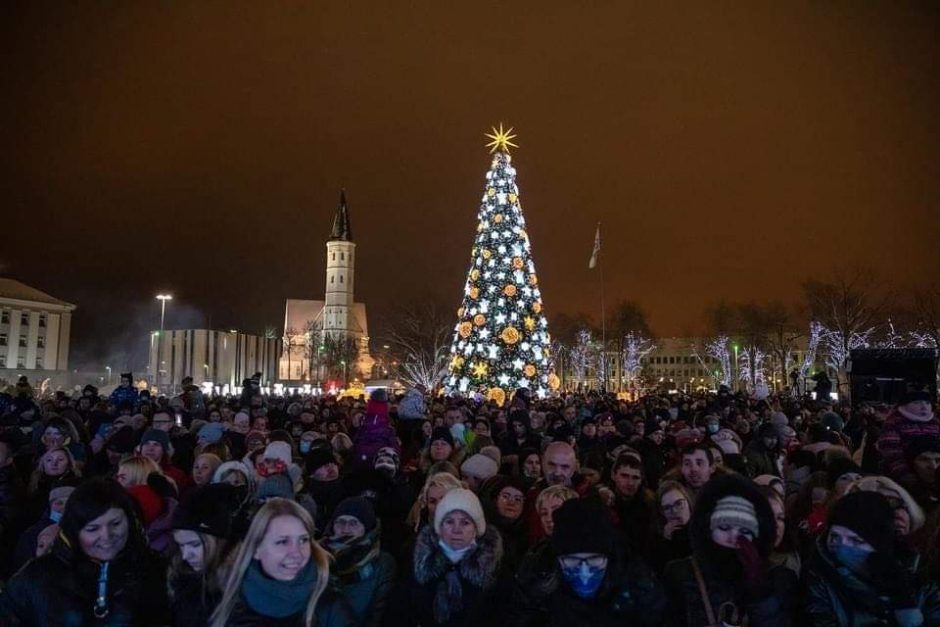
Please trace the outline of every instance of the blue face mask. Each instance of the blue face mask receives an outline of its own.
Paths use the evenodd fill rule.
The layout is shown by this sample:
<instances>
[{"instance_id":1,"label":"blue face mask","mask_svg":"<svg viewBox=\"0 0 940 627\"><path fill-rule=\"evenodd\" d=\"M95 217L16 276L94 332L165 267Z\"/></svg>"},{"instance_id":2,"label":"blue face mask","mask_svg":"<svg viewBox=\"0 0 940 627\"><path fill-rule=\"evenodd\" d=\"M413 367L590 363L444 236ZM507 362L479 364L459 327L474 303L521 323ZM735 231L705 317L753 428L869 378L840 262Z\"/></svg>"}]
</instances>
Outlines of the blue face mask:
<instances>
[{"instance_id":1,"label":"blue face mask","mask_svg":"<svg viewBox=\"0 0 940 627\"><path fill-rule=\"evenodd\" d=\"M312 442L308 441L301 441L299 444L299 449L300 453L305 454L309 453L311 449Z\"/></svg>"},{"instance_id":2,"label":"blue face mask","mask_svg":"<svg viewBox=\"0 0 940 627\"><path fill-rule=\"evenodd\" d=\"M54 523L58 523L61 521L63 513L55 511L50 511L49 515L49 519L53 521Z\"/></svg>"},{"instance_id":3,"label":"blue face mask","mask_svg":"<svg viewBox=\"0 0 940 627\"><path fill-rule=\"evenodd\" d=\"M584 599L593 598L597 593L604 579L606 572L606 567L596 568L582 562L579 566L572 568L562 566L561 571L563 577L576 595Z\"/></svg>"},{"instance_id":4,"label":"blue face mask","mask_svg":"<svg viewBox=\"0 0 940 627\"><path fill-rule=\"evenodd\" d=\"M854 547L842 545L838 545L831 550L837 561L855 573L861 573L865 572L867 561L872 552Z\"/></svg>"}]
</instances>

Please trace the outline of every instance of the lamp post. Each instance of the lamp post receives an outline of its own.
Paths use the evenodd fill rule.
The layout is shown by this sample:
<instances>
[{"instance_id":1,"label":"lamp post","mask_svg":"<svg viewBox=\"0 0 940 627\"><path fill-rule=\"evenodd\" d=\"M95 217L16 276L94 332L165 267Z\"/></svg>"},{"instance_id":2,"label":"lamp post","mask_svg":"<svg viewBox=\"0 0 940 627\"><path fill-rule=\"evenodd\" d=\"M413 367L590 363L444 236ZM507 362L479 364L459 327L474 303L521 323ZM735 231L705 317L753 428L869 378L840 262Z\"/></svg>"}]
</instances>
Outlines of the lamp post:
<instances>
[{"instance_id":1,"label":"lamp post","mask_svg":"<svg viewBox=\"0 0 940 627\"><path fill-rule=\"evenodd\" d=\"M112 368L109 366L105 366L105 368L107 372L107 385L111 385L111 378Z\"/></svg>"},{"instance_id":2,"label":"lamp post","mask_svg":"<svg viewBox=\"0 0 940 627\"><path fill-rule=\"evenodd\" d=\"M739 345L734 343L733 347L735 359L734 378L734 389L737 390L739 383L738 381L739 377Z\"/></svg>"},{"instance_id":3,"label":"lamp post","mask_svg":"<svg viewBox=\"0 0 940 627\"><path fill-rule=\"evenodd\" d=\"M159 332L157 350L157 384L159 387L160 381L161 367L163 362L161 360L162 346L164 329L165 311L167 301L172 300L172 295L168 294L158 294L155 298L161 302L160 332Z\"/></svg>"}]
</instances>

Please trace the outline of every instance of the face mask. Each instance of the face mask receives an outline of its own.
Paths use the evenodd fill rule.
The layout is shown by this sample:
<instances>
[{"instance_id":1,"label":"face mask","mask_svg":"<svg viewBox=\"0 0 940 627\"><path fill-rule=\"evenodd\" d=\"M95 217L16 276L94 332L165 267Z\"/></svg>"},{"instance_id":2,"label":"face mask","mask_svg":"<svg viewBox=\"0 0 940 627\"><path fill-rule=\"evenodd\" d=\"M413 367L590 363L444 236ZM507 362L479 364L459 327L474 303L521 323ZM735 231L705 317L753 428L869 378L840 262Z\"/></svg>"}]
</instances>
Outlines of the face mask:
<instances>
[{"instance_id":1,"label":"face mask","mask_svg":"<svg viewBox=\"0 0 940 627\"><path fill-rule=\"evenodd\" d=\"M54 511L50 511L49 518L51 520L55 523L59 523L62 518L63 514L60 512Z\"/></svg>"},{"instance_id":2,"label":"face mask","mask_svg":"<svg viewBox=\"0 0 940 627\"><path fill-rule=\"evenodd\" d=\"M438 545L449 561L456 564L460 561L471 551L476 547L476 543L474 542L462 549L453 549L442 540L439 540Z\"/></svg>"},{"instance_id":3,"label":"face mask","mask_svg":"<svg viewBox=\"0 0 940 627\"><path fill-rule=\"evenodd\" d=\"M868 551L850 546L840 545L832 551L837 561L855 573L861 573L865 571L867 561L871 553Z\"/></svg>"},{"instance_id":4,"label":"face mask","mask_svg":"<svg viewBox=\"0 0 940 627\"><path fill-rule=\"evenodd\" d=\"M562 576L576 595L582 598L593 598L599 589L604 579L606 571L606 567L602 568L596 568L582 562L579 566L572 568L568 568L562 567Z\"/></svg>"},{"instance_id":5,"label":"face mask","mask_svg":"<svg viewBox=\"0 0 940 627\"><path fill-rule=\"evenodd\" d=\"M299 451L303 454L307 454L311 450L312 442L308 441L301 441L299 444Z\"/></svg>"}]
</instances>

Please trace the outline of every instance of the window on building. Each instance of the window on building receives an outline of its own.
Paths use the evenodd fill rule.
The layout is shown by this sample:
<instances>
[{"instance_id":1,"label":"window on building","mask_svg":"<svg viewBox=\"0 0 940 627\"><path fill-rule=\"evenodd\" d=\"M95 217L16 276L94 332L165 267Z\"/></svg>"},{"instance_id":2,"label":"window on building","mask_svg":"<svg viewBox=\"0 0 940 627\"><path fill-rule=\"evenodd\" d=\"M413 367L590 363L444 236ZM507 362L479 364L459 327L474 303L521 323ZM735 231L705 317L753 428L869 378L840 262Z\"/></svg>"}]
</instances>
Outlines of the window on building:
<instances>
[{"instance_id":1,"label":"window on building","mask_svg":"<svg viewBox=\"0 0 940 627\"><path fill-rule=\"evenodd\" d=\"M25 356L22 356L17 358L17 367L20 368L25 368Z\"/></svg>"},{"instance_id":2,"label":"window on building","mask_svg":"<svg viewBox=\"0 0 940 627\"><path fill-rule=\"evenodd\" d=\"M24 326L28 326L29 324L29 313L27 312L22 312L21 315L21 325Z\"/></svg>"},{"instance_id":3,"label":"window on building","mask_svg":"<svg viewBox=\"0 0 940 627\"><path fill-rule=\"evenodd\" d=\"M45 337L40 335L37 339L37 347L40 348L44 348L45 346Z\"/></svg>"},{"instance_id":4,"label":"window on building","mask_svg":"<svg viewBox=\"0 0 940 627\"><path fill-rule=\"evenodd\" d=\"M344 283L344 275L340 275L340 283Z\"/></svg>"},{"instance_id":5,"label":"window on building","mask_svg":"<svg viewBox=\"0 0 940 627\"><path fill-rule=\"evenodd\" d=\"M331 260L335 261L336 257L335 252L331 254Z\"/></svg>"},{"instance_id":6,"label":"window on building","mask_svg":"<svg viewBox=\"0 0 940 627\"><path fill-rule=\"evenodd\" d=\"M34 366L38 369L42 369L44 366L42 357L37 357L35 362L36 366Z\"/></svg>"},{"instance_id":7,"label":"window on building","mask_svg":"<svg viewBox=\"0 0 940 627\"><path fill-rule=\"evenodd\" d=\"M27 347L27 340L26 336L20 336L19 341L19 347L23 348Z\"/></svg>"},{"instance_id":8,"label":"window on building","mask_svg":"<svg viewBox=\"0 0 940 627\"><path fill-rule=\"evenodd\" d=\"M46 326L46 314L40 314L39 319L39 323L38 323L40 328L45 328Z\"/></svg>"},{"instance_id":9,"label":"window on building","mask_svg":"<svg viewBox=\"0 0 940 627\"><path fill-rule=\"evenodd\" d=\"M342 251L340 257L341 261L345 261L345 253L343 252Z\"/></svg>"},{"instance_id":10,"label":"window on building","mask_svg":"<svg viewBox=\"0 0 940 627\"><path fill-rule=\"evenodd\" d=\"M0 324L10 324L10 311L5 309L0 312Z\"/></svg>"},{"instance_id":11,"label":"window on building","mask_svg":"<svg viewBox=\"0 0 940 627\"><path fill-rule=\"evenodd\" d=\"M7 346L8 344L8 337L7 333L0 333L0 346Z\"/></svg>"},{"instance_id":12,"label":"window on building","mask_svg":"<svg viewBox=\"0 0 940 627\"><path fill-rule=\"evenodd\" d=\"M5 368L6 366L6 356L4 355L0 355L0 368Z\"/></svg>"},{"instance_id":13,"label":"window on building","mask_svg":"<svg viewBox=\"0 0 940 627\"><path fill-rule=\"evenodd\" d=\"M335 277L331 275L330 278L330 283L332 284L334 283L334 279Z\"/></svg>"}]
</instances>

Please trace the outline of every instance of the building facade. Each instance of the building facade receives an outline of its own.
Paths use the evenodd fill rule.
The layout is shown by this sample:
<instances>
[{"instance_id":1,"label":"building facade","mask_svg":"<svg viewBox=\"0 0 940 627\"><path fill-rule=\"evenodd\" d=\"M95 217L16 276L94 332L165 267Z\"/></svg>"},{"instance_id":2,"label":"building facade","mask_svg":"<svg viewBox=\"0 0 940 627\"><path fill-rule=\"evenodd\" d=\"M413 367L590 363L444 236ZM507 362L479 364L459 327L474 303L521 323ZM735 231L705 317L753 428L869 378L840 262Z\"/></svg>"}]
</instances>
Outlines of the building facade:
<instances>
[{"instance_id":1,"label":"building facade","mask_svg":"<svg viewBox=\"0 0 940 627\"><path fill-rule=\"evenodd\" d=\"M76 306L53 297L41 291L9 278L0 278L0 376L7 379L11 372L24 370L53 372L68 370L71 321L71 316Z\"/></svg>"},{"instance_id":2,"label":"building facade","mask_svg":"<svg viewBox=\"0 0 940 627\"><path fill-rule=\"evenodd\" d=\"M216 385L240 386L245 378L250 378L255 372L262 372L262 382L272 382L276 377L282 342L276 338L268 338L231 331L222 331L199 329L181 330L153 331L150 335L149 368L153 385L161 392L178 390L182 379L191 375L195 384L210 382Z\"/></svg>"},{"instance_id":3,"label":"building facade","mask_svg":"<svg viewBox=\"0 0 940 627\"><path fill-rule=\"evenodd\" d=\"M369 353L369 335L365 304L354 300L356 244L353 240L348 208L344 190L340 196L340 202L333 219L331 232L326 245L325 298L320 300L287 299L285 309L283 348L278 371L279 379L286 382L324 382L330 370L341 370L340 377L345 381L360 377L368 378L375 363ZM338 369L336 364L327 364L329 352L335 362L337 347L349 341L348 359L342 356L342 368Z\"/></svg>"}]
</instances>

